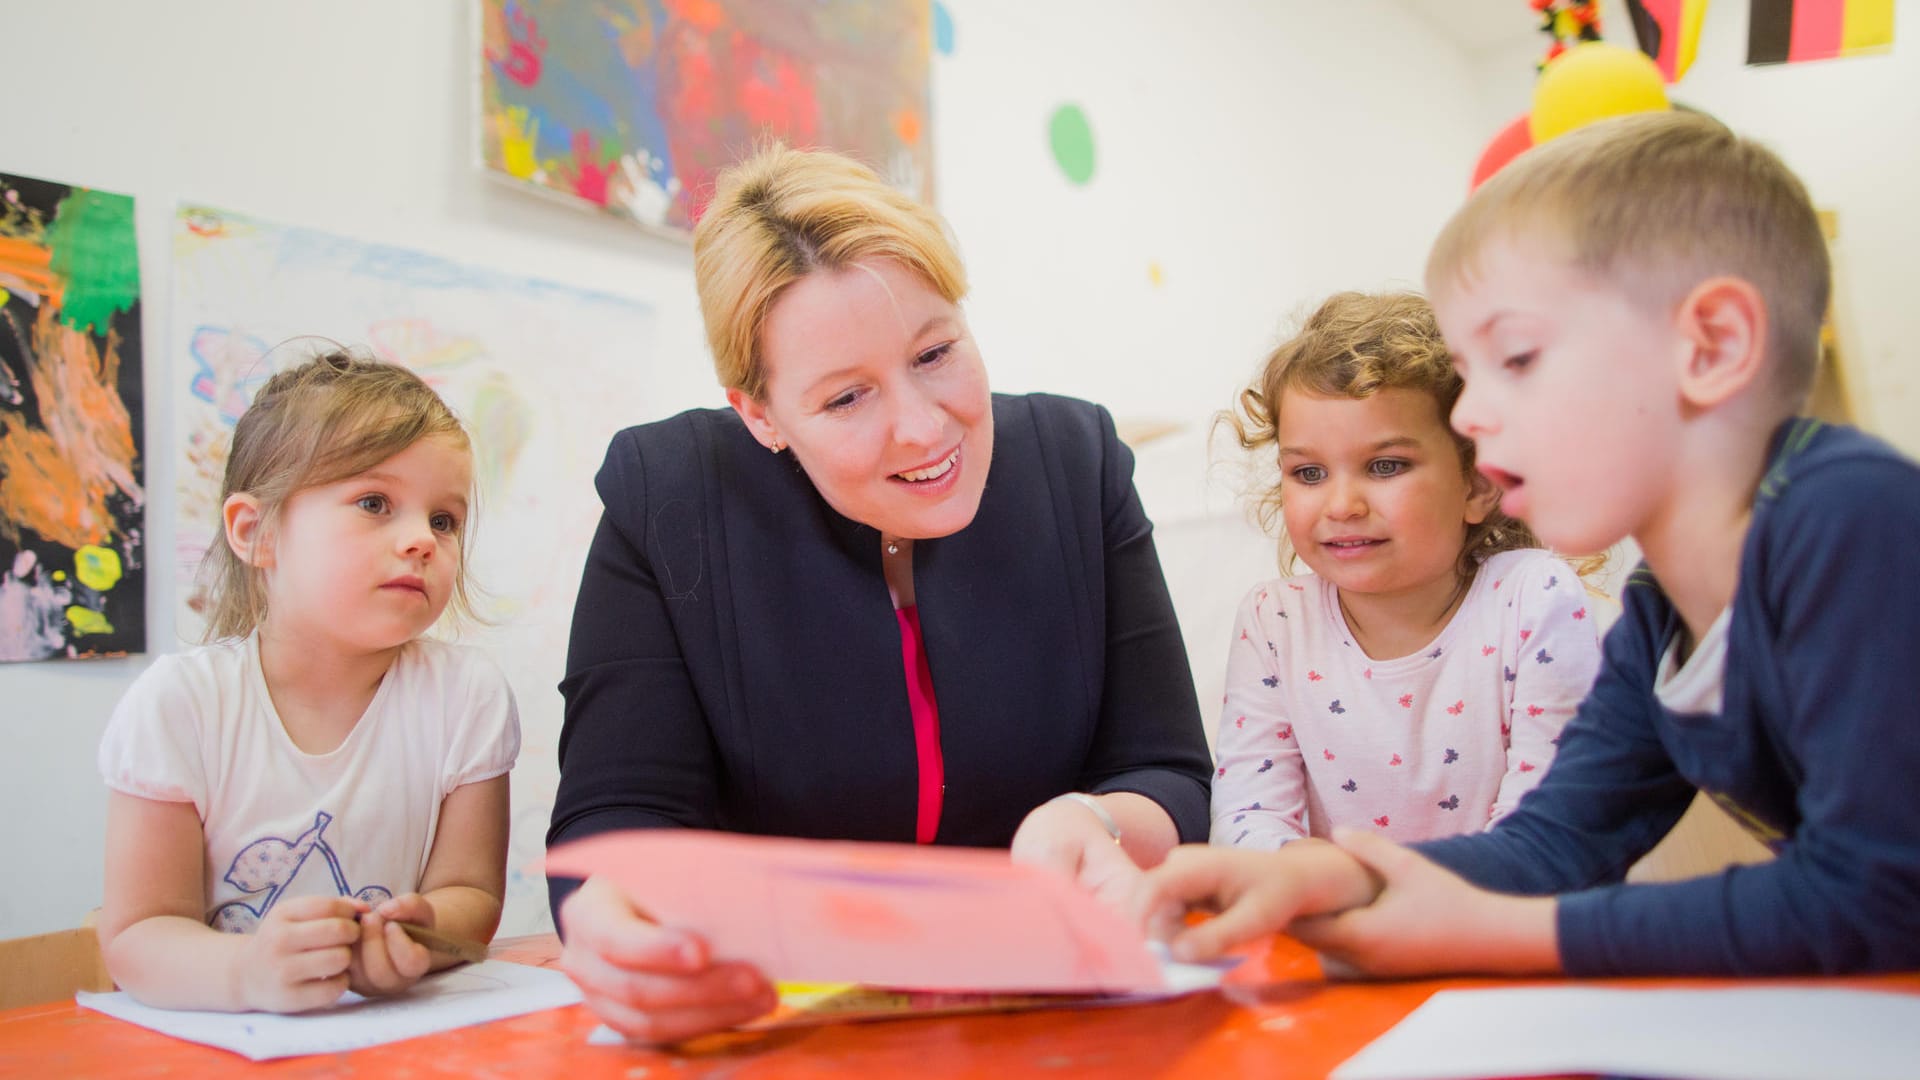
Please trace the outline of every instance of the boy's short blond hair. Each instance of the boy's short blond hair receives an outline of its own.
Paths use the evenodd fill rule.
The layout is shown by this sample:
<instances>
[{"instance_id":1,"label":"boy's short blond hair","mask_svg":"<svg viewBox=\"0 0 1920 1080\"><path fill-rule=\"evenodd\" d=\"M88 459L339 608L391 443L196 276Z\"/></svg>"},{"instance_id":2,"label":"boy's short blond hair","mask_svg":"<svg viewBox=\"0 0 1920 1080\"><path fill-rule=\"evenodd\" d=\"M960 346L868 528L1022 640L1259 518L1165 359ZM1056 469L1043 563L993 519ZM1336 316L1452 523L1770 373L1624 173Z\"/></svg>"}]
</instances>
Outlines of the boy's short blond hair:
<instances>
[{"instance_id":1,"label":"boy's short blond hair","mask_svg":"<svg viewBox=\"0 0 1920 1080\"><path fill-rule=\"evenodd\" d=\"M1445 226L1432 249L1426 271L1430 289L1468 275L1489 240L1517 234L1553 236L1576 265L1613 283L1641 302L1668 309L1706 279L1726 274L1753 284L1766 306L1770 327L1766 344L1772 382L1786 413L1800 410L1811 389L1819 362L1819 336L1830 293L1829 257L1818 219L1804 185L1774 153L1702 113L1677 111L1636 114L1600 121L1529 150L1483 184Z\"/></svg>"},{"instance_id":2,"label":"boy's short blond hair","mask_svg":"<svg viewBox=\"0 0 1920 1080\"><path fill-rule=\"evenodd\" d=\"M838 271L864 259L892 259L920 276L944 299L957 304L968 291L964 269L937 213L885 183L869 167L837 153L794 149L776 143L718 174L715 193L693 235L695 281L716 372L722 385L763 401L768 379L759 338L769 311L787 287L816 270Z\"/></svg>"}]
</instances>

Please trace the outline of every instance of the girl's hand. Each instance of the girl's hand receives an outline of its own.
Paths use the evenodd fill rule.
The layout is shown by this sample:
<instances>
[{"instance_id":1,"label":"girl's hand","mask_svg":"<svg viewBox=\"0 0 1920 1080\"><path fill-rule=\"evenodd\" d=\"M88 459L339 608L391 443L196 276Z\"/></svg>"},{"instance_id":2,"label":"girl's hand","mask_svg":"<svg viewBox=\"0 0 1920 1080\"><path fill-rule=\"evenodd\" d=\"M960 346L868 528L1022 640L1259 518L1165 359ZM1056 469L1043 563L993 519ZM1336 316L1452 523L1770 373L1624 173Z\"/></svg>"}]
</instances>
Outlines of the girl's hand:
<instances>
[{"instance_id":1,"label":"girl's hand","mask_svg":"<svg viewBox=\"0 0 1920 1080\"><path fill-rule=\"evenodd\" d=\"M361 930L355 917L368 909L366 903L349 897L315 897L292 898L276 903L236 957L236 997L246 1008L279 1013L299 1012L333 1005L349 987L349 969Z\"/></svg>"},{"instance_id":2,"label":"girl's hand","mask_svg":"<svg viewBox=\"0 0 1920 1080\"><path fill-rule=\"evenodd\" d=\"M1117 910L1123 910L1143 872L1089 808L1067 799L1056 799L1037 806L1026 816L1012 840L1010 854L1015 861L1053 868Z\"/></svg>"},{"instance_id":3,"label":"girl's hand","mask_svg":"<svg viewBox=\"0 0 1920 1080\"><path fill-rule=\"evenodd\" d=\"M1560 969L1557 944L1556 902L1553 898L1508 896L1480 889L1411 850L1375 834L1341 828L1334 838L1340 848L1369 868L1384 884L1372 904L1321 917L1302 919L1288 928L1294 937L1321 952L1328 975L1390 977L1472 972L1516 975L1557 973Z\"/></svg>"},{"instance_id":4,"label":"girl's hand","mask_svg":"<svg viewBox=\"0 0 1920 1080\"><path fill-rule=\"evenodd\" d=\"M432 964L432 951L410 938L396 922L410 922L431 928L435 925L435 913L431 904L418 893L409 893L388 900L360 917L361 935L354 948L349 972L351 989L365 996L384 996L404 992L429 971Z\"/></svg>"},{"instance_id":5,"label":"girl's hand","mask_svg":"<svg viewBox=\"0 0 1920 1080\"><path fill-rule=\"evenodd\" d=\"M769 1012L777 1005L777 991L761 972L746 963L713 963L707 944L695 934L664 928L646 919L616 887L600 878L591 878L563 903L559 914L564 944L559 965L579 985L586 1003L600 1019L634 1043L669 1043L728 1028Z\"/></svg>"},{"instance_id":6,"label":"girl's hand","mask_svg":"<svg viewBox=\"0 0 1920 1080\"><path fill-rule=\"evenodd\" d=\"M1304 838L1284 845L1279 851L1247 851L1195 844L1176 848L1160 866L1145 873L1129 901L1127 912L1153 937L1167 941L1176 960L1207 961L1240 944L1279 932L1301 917L1363 905L1371 901L1379 887L1365 865L1332 844ZM1220 912L1216 918L1186 928L1184 915L1190 906Z\"/></svg>"}]
</instances>

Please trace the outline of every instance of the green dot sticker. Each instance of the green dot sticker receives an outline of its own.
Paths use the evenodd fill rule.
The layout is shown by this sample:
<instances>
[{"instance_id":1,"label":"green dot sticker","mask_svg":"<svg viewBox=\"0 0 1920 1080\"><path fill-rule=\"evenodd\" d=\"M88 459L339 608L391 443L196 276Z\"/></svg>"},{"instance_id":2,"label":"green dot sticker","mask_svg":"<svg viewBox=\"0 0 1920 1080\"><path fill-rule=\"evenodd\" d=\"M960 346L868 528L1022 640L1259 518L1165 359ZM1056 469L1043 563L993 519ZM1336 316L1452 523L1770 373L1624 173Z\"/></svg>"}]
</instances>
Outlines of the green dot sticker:
<instances>
[{"instance_id":1,"label":"green dot sticker","mask_svg":"<svg viewBox=\"0 0 1920 1080\"><path fill-rule=\"evenodd\" d=\"M1049 136L1052 153L1063 174L1075 185L1086 185L1092 177L1095 169L1095 156L1093 136L1085 114L1077 105L1065 104L1054 111L1049 124Z\"/></svg>"}]
</instances>

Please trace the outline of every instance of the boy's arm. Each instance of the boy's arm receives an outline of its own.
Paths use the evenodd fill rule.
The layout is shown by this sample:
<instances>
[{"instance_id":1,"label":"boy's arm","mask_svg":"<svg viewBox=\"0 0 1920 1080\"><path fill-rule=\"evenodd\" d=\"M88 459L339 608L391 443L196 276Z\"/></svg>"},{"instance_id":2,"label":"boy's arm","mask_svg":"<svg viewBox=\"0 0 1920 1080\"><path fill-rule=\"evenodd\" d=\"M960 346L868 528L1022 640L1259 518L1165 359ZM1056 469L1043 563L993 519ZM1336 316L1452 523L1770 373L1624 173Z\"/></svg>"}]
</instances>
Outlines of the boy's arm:
<instances>
[{"instance_id":1,"label":"boy's arm","mask_svg":"<svg viewBox=\"0 0 1920 1080\"><path fill-rule=\"evenodd\" d=\"M1559 749L1546 775L1515 811L1500 820L1489 832L1415 844L1414 850L1481 888L1504 893L1547 896L1622 880L1628 868L1672 828L1693 796L1694 787L1677 773L1653 726L1651 682L1655 654L1668 611L1649 586L1629 584L1622 616L1604 643L1600 674L1574 717L1561 732Z\"/></svg>"},{"instance_id":2,"label":"boy's arm","mask_svg":"<svg viewBox=\"0 0 1920 1080\"><path fill-rule=\"evenodd\" d=\"M1378 893L1379 879L1366 865L1333 844L1310 838L1289 843L1277 852L1234 850L1206 845L1186 845L1175 849L1160 866L1144 874L1127 906L1128 913L1152 936L1167 940L1176 959L1204 962L1239 944L1284 930L1297 919L1369 904ZM1188 928L1184 915L1191 906L1220 912L1216 918Z\"/></svg>"},{"instance_id":3,"label":"boy's arm","mask_svg":"<svg viewBox=\"0 0 1920 1080\"><path fill-rule=\"evenodd\" d=\"M1772 508L1758 555L1755 588L1742 591L1740 603L1758 601L1774 638L1772 655L1740 657L1737 636L1728 660L1760 675L1748 677L1784 719L1777 731L1752 720L1738 737L1772 742L1786 776L1799 774L1794 799L1800 821L1774 861L1692 881L1606 890L1563 898L1559 925L1569 970L1598 974L1656 970L1744 974L1911 969L1920 965L1920 745L1915 729L1920 667L1911 661L1920 633L1920 568L1911 546L1920 532L1920 474L1907 462L1854 458L1796 478Z\"/></svg>"},{"instance_id":4,"label":"boy's arm","mask_svg":"<svg viewBox=\"0 0 1920 1080\"><path fill-rule=\"evenodd\" d=\"M1403 847L1376 836L1342 831L1341 851L1374 874L1380 893L1369 906L1295 923L1290 932L1346 967L1376 975L1462 973L1541 974L1578 969L1566 954L1567 914L1561 893L1622 879L1628 867L1663 836L1683 812L1695 789L1676 772L1652 725L1651 659L1666 617L1663 605L1651 604L1652 590L1629 587L1626 610L1605 644L1601 674L1562 735L1559 751L1546 776L1516 811L1498 821L1490 831Z\"/></svg>"},{"instance_id":5,"label":"boy's arm","mask_svg":"<svg viewBox=\"0 0 1920 1080\"><path fill-rule=\"evenodd\" d=\"M1556 898L1503 895L1476 888L1410 849L1363 830L1336 829L1338 848L1377 881L1378 893L1373 903L1295 921L1288 932L1319 951L1328 975L1412 976L1457 973L1520 975L1556 974L1562 970L1557 929Z\"/></svg>"},{"instance_id":6,"label":"boy's arm","mask_svg":"<svg viewBox=\"0 0 1920 1080\"><path fill-rule=\"evenodd\" d=\"M1642 588L1607 639L1601 676L1562 736L1560 752L1545 778L1518 809L1489 831L1404 848L1376 836L1341 829L1339 845L1302 840L1271 854L1181 848L1145 879L1134 910L1162 935L1175 931L1168 918L1193 902L1223 911L1222 916L1178 935L1196 959L1255 936L1284 929L1360 971L1401 974L1473 971L1542 972L1556 970L1561 958L1559 905L1554 894L1624 877L1625 869L1672 827L1694 792L1674 770L1648 716L1650 694L1634 673L1653 670L1646 659L1660 619Z\"/></svg>"}]
</instances>

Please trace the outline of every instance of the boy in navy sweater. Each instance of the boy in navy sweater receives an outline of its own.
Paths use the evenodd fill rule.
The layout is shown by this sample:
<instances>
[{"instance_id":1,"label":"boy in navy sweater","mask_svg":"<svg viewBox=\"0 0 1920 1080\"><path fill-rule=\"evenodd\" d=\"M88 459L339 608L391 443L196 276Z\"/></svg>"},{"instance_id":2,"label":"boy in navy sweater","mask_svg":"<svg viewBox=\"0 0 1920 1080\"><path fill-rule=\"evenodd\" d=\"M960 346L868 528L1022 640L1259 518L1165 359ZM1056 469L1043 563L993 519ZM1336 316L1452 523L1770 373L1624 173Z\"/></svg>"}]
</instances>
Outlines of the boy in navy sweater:
<instances>
[{"instance_id":1,"label":"boy in navy sweater","mask_svg":"<svg viewBox=\"0 0 1920 1080\"><path fill-rule=\"evenodd\" d=\"M1597 551L1631 535L1646 560L1631 576L1600 672L1542 784L1491 832L1404 848L1362 832L1261 853L1182 847L1140 884L1136 914L1163 933L1189 902L1222 908L1220 918L1176 934L1174 953L1200 959L1250 937L1285 929L1343 966L1378 976L1462 972L1575 974L1856 972L1920 967L1920 557L1920 468L1861 432L1796 417L1814 380L1830 279L1824 240L1804 187L1773 154L1698 113L1652 113L1599 122L1529 151L1480 188L1444 229L1428 262L1428 289L1465 384L1452 424L1477 442L1479 466L1504 489L1502 506L1560 551ZM1774 860L1680 883L1622 885L1624 872L1671 828L1699 789L1776 852Z\"/></svg>"}]
</instances>

